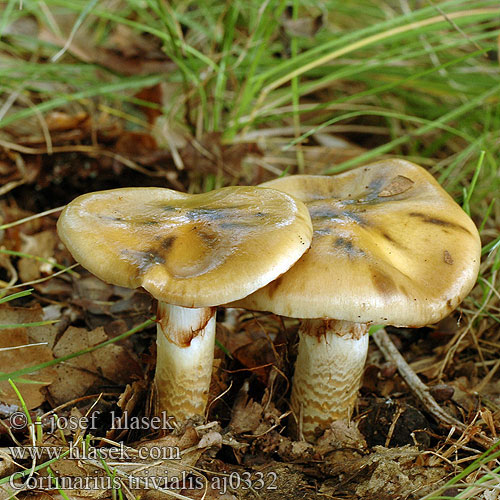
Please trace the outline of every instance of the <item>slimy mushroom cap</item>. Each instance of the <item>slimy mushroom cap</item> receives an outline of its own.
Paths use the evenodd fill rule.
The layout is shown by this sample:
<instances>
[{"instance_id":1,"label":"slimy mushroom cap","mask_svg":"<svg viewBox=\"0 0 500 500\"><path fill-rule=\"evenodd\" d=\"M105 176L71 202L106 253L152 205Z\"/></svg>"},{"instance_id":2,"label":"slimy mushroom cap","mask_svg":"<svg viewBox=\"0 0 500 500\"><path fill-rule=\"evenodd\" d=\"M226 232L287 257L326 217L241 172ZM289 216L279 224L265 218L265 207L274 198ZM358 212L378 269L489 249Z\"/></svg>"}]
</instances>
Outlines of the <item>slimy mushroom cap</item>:
<instances>
[{"instance_id":1,"label":"slimy mushroom cap","mask_svg":"<svg viewBox=\"0 0 500 500\"><path fill-rule=\"evenodd\" d=\"M161 301L186 307L208 307L238 299L265 285L286 271L309 247L312 236L311 222L307 209L302 203L279 191L255 187L229 187L202 194L191 195L163 188L124 188L85 194L72 201L63 211L58 222L58 233L74 258L95 275L108 283L131 288L142 286Z\"/></svg>"},{"instance_id":2,"label":"slimy mushroom cap","mask_svg":"<svg viewBox=\"0 0 500 500\"><path fill-rule=\"evenodd\" d=\"M304 202L310 211L314 233L311 248L287 273L265 287L232 305L251 309L271 311L281 315L302 318L332 318L360 323L388 324L402 326L421 326L437 322L454 309L470 291L477 277L480 260L480 239L474 223L426 170L410 162L401 160L386 160L333 176L300 175L280 178L261 185L283 191Z\"/></svg>"}]
</instances>

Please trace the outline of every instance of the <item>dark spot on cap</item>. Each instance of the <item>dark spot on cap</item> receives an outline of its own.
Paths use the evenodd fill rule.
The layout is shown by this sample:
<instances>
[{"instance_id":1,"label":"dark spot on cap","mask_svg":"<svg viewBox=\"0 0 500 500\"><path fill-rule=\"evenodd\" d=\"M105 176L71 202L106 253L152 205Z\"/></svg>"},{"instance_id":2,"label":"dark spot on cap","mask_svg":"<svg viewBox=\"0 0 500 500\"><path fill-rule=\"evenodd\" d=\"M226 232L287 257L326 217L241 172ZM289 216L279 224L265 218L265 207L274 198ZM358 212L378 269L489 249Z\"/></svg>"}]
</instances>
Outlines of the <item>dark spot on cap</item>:
<instances>
[{"instance_id":1,"label":"dark spot on cap","mask_svg":"<svg viewBox=\"0 0 500 500\"><path fill-rule=\"evenodd\" d=\"M396 284L392 278L388 275L382 272L372 268L371 271L371 278L373 283L375 287L382 295L386 296L393 295L397 290Z\"/></svg>"},{"instance_id":2,"label":"dark spot on cap","mask_svg":"<svg viewBox=\"0 0 500 500\"><path fill-rule=\"evenodd\" d=\"M381 230L380 233L383 238L388 241L393 245L400 248L405 249L407 248L404 244L396 240L387 232L383 230Z\"/></svg>"},{"instance_id":3,"label":"dark spot on cap","mask_svg":"<svg viewBox=\"0 0 500 500\"><path fill-rule=\"evenodd\" d=\"M362 216L355 212L350 210L343 210L342 214L345 218L353 221L358 223L358 224L362 226L366 226L367 225L366 221Z\"/></svg>"},{"instance_id":4,"label":"dark spot on cap","mask_svg":"<svg viewBox=\"0 0 500 500\"><path fill-rule=\"evenodd\" d=\"M283 278L280 276L275 280L270 283L267 287L268 294L270 299L272 299L277 290L281 284Z\"/></svg>"},{"instance_id":5,"label":"dark spot on cap","mask_svg":"<svg viewBox=\"0 0 500 500\"><path fill-rule=\"evenodd\" d=\"M169 236L165 238L164 238L161 243L161 248L168 251L172 246L176 238L176 236Z\"/></svg>"},{"instance_id":6,"label":"dark spot on cap","mask_svg":"<svg viewBox=\"0 0 500 500\"><path fill-rule=\"evenodd\" d=\"M354 245L351 240L341 237L335 238L334 245L335 247L340 249L346 253L351 258L358 257L362 257L366 255L364 251Z\"/></svg>"},{"instance_id":7,"label":"dark spot on cap","mask_svg":"<svg viewBox=\"0 0 500 500\"><path fill-rule=\"evenodd\" d=\"M443 255L443 259L445 263L449 265L453 265L454 261L451 255L448 251L449 250L444 250Z\"/></svg>"},{"instance_id":8,"label":"dark spot on cap","mask_svg":"<svg viewBox=\"0 0 500 500\"><path fill-rule=\"evenodd\" d=\"M378 177L370 182L368 186L365 187L370 190L372 193L376 193L378 195L379 191L381 190L383 185L386 183L386 179L382 177Z\"/></svg>"},{"instance_id":9,"label":"dark spot on cap","mask_svg":"<svg viewBox=\"0 0 500 500\"><path fill-rule=\"evenodd\" d=\"M424 222L427 223L443 227L458 229L470 234L468 230L462 226L453 222L448 221L438 218L429 216L420 212L410 212L408 216L419 218Z\"/></svg>"}]
</instances>

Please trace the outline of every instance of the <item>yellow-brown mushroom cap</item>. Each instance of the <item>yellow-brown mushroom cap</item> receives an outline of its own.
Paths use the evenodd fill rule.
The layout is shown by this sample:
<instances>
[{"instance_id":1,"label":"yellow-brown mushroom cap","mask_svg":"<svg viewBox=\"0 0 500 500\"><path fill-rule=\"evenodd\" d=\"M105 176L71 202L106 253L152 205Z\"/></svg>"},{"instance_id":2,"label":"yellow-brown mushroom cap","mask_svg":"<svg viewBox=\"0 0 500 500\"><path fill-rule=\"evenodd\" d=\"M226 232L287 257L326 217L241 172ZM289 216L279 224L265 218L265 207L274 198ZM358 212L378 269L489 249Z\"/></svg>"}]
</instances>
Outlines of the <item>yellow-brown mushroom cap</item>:
<instances>
[{"instance_id":1,"label":"yellow-brown mushroom cap","mask_svg":"<svg viewBox=\"0 0 500 500\"><path fill-rule=\"evenodd\" d=\"M310 212L314 231L311 249L282 277L233 305L299 318L332 318L357 322L367 322L405 326L421 326L439 321L458 305L470 291L477 277L480 260L480 239L474 223L427 171L417 165L401 160L386 160L333 176L296 175L267 182L263 186L279 189L305 202Z\"/></svg>"},{"instance_id":2,"label":"yellow-brown mushroom cap","mask_svg":"<svg viewBox=\"0 0 500 500\"><path fill-rule=\"evenodd\" d=\"M156 298L167 303L188 307L204 307L213 306L241 298L265 285L285 272L309 247L313 235L309 213L304 204L280 191L255 187L227 187L204 194L190 195L163 188L125 188L85 194L72 201L63 211L58 222L58 233L74 258L95 275L108 283L131 288L142 286Z\"/></svg>"}]
</instances>

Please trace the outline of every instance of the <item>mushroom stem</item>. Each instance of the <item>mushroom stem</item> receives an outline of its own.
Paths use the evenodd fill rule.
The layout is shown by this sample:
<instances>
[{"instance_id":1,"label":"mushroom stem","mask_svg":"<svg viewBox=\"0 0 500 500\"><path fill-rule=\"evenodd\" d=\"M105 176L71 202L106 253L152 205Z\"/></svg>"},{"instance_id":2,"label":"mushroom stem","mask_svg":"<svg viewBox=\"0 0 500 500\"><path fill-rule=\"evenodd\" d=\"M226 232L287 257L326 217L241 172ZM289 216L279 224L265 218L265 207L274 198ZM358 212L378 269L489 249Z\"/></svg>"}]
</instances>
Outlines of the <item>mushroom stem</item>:
<instances>
[{"instance_id":1,"label":"mushroom stem","mask_svg":"<svg viewBox=\"0 0 500 500\"><path fill-rule=\"evenodd\" d=\"M352 412L363 372L368 346L367 324L335 320L303 320L299 332L299 344L291 395L291 405L304 438L308 441L312 441L333 422L342 418L349 418Z\"/></svg>"},{"instance_id":2,"label":"mushroom stem","mask_svg":"<svg viewBox=\"0 0 500 500\"><path fill-rule=\"evenodd\" d=\"M158 409L180 421L196 415L204 416L207 402L211 378L214 355L215 331L216 323L215 318L216 308L189 308L158 302L157 361L155 379Z\"/></svg>"}]
</instances>

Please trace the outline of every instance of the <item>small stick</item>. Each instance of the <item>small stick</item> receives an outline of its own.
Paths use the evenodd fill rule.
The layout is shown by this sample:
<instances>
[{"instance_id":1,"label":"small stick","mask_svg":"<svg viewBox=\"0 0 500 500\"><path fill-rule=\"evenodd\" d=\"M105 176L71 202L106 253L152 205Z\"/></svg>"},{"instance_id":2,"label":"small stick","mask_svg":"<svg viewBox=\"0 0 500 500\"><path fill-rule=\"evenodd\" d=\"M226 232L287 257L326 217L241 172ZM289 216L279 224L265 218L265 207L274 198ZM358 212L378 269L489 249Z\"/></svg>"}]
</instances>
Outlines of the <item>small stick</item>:
<instances>
[{"instance_id":1,"label":"small stick","mask_svg":"<svg viewBox=\"0 0 500 500\"><path fill-rule=\"evenodd\" d=\"M395 364L401 376L412 392L424 406L427 412L431 414L438 424L446 428L454 428L463 433L471 434L469 427L464 424L450 415L442 409L432 396L428 388L415 373L402 356L390 338L385 329L381 329L371 335L377 346L383 354L386 360ZM482 434L470 436L480 444L490 448L496 441Z\"/></svg>"}]
</instances>

